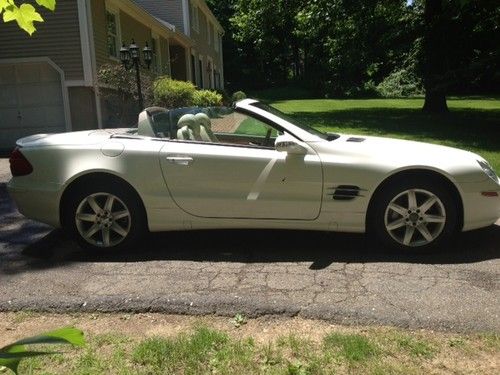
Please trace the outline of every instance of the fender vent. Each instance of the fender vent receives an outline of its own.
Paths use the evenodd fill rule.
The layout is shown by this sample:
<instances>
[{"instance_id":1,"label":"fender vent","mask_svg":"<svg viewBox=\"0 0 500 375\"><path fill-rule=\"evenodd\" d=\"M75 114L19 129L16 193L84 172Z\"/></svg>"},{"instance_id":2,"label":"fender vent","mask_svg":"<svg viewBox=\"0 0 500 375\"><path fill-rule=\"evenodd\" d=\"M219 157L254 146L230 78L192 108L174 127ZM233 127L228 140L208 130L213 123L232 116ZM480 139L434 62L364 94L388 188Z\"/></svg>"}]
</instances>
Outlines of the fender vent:
<instances>
[{"instance_id":1,"label":"fender vent","mask_svg":"<svg viewBox=\"0 0 500 375\"><path fill-rule=\"evenodd\" d=\"M346 142L359 142L357 143L365 141L365 138L355 137L351 137L347 139Z\"/></svg>"},{"instance_id":2,"label":"fender vent","mask_svg":"<svg viewBox=\"0 0 500 375\"><path fill-rule=\"evenodd\" d=\"M331 188L330 189L334 191L332 193L328 193L328 195L331 195L333 200L352 200L357 197L361 195L359 194L361 190L359 187L351 185L339 185L339 186Z\"/></svg>"}]
</instances>

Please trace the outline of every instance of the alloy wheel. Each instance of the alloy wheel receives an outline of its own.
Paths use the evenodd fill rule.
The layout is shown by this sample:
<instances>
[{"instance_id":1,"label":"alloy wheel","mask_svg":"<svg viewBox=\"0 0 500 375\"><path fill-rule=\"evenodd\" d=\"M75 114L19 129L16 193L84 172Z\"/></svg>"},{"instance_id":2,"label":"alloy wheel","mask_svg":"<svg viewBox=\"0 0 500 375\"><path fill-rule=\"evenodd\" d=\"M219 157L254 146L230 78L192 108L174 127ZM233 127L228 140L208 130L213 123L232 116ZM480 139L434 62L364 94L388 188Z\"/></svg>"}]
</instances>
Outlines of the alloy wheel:
<instances>
[{"instance_id":1,"label":"alloy wheel","mask_svg":"<svg viewBox=\"0 0 500 375\"><path fill-rule=\"evenodd\" d=\"M131 227L131 214L127 206L116 196L109 193L99 192L88 196L81 201L77 208L75 215L76 226L81 237L90 244L95 246L104 248L116 246L124 240L129 234Z\"/></svg>"},{"instance_id":2,"label":"alloy wheel","mask_svg":"<svg viewBox=\"0 0 500 375\"><path fill-rule=\"evenodd\" d=\"M424 246L432 242L440 235L444 228L446 223L446 211L443 203L438 196L429 191L422 189L408 189L399 194L390 201L386 208L384 218L385 227L390 236L401 245L412 247Z\"/></svg>"}]
</instances>

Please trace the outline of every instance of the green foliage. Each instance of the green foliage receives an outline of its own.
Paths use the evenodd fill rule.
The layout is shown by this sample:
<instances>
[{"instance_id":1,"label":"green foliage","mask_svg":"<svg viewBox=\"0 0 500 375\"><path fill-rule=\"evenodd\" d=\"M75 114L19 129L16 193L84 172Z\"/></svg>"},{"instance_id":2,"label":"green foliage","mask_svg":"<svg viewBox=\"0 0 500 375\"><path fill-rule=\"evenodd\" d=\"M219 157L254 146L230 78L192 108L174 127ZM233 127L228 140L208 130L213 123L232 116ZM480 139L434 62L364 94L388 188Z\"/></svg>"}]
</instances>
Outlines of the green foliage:
<instances>
[{"instance_id":1,"label":"green foliage","mask_svg":"<svg viewBox=\"0 0 500 375\"><path fill-rule=\"evenodd\" d=\"M237 328L238 328L247 323L247 321L244 315L239 313L237 313L234 317L232 321L233 325Z\"/></svg>"},{"instance_id":2,"label":"green foliage","mask_svg":"<svg viewBox=\"0 0 500 375\"><path fill-rule=\"evenodd\" d=\"M136 348L133 354L133 359L135 363L145 367L153 373L180 373L179 369L184 369L183 373L206 373L207 367L217 359L224 355L224 347L229 343L229 339L226 334L203 327L198 327L193 334L187 335L182 335L172 339L168 339L156 337L145 340Z\"/></svg>"},{"instance_id":3,"label":"green foliage","mask_svg":"<svg viewBox=\"0 0 500 375\"><path fill-rule=\"evenodd\" d=\"M400 348L405 351L412 356L416 357L420 357L431 358L436 354L436 348L430 343L426 341L409 336L402 335L396 338L397 343Z\"/></svg>"},{"instance_id":4,"label":"green foliage","mask_svg":"<svg viewBox=\"0 0 500 375\"><path fill-rule=\"evenodd\" d=\"M153 101L155 105L162 106L168 108L172 108L192 106L200 106L205 107L222 105L223 99L223 95L213 90L196 90L196 87L190 82L174 80L169 77L160 77L154 82L153 89Z\"/></svg>"},{"instance_id":5,"label":"green foliage","mask_svg":"<svg viewBox=\"0 0 500 375\"><path fill-rule=\"evenodd\" d=\"M379 83L376 87L376 91L383 97L406 97L422 95L424 93L422 80L412 72L407 69L403 68L392 72Z\"/></svg>"},{"instance_id":6,"label":"green foliage","mask_svg":"<svg viewBox=\"0 0 500 375\"><path fill-rule=\"evenodd\" d=\"M247 95L242 91L237 91L233 93L231 97L232 102L236 102L240 100L246 99L247 97Z\"/></svg>"},{"instance_id":7,"label":"green foliage","mask_svg":"<svg viewBox=\"0 0 500 375\"><path fill-rule=\"evenodd\" d=\"M184 107L192 105L193 101L193 97L196 90L195 86L190 82L174 80L169 77L160 77L155 81L153 89L154 100L154 104L168 108Z\"/></svg>"},{"instance_id":8,"label":"green foliage","mask_svg":"<svg viewBox=\"0 0 500 375\"><path fill-rule=\"evenodd\" d=\"M138 108L138 95L135 70L127 70L121 64L112 63L102 65L97 73L97 80L96 84L100 96L105 100L105 104L108 116L106 126L124 126L136 123L138 114L141 108ZM153 84L154 76L151 72L140 70L142 92L145 106L147 107L153 104Z\"/></svg>"},{"instance_id":9,"label":"green foliage","mask_svg":"<svg viewBox=\"0 0 500 375\"><path fill-rule=\"evenodd\" d=\"M117 94L124 98L129 98L134 100L138 100L138 96L135 70L131 69L128 70L124 68L122 64L111 63L102 65L98 71L97 76L97 86L114 90ZM153 96L153 91L152 93L154 75L147 71L140 70L141 87L144 98L144 102L147 104L151 104Z\"/></svg>"},{"instance_id":10,"label":"green foliage","mask_svg":"<svg viewBox=\"0 0 500 375\"><path fill-rule=\"evenodd\" d=\"M34 24L34 22L44 22L43 18L33 5L27 3L23 3L18 6L15 2L15 0L0 0L0 16L3 12L3 21L6 22L16 21L19 27L31 35L36 31ZM56 0L35 0L38 5L51 11L55 11Z\"/></svg>"},{"instance_id":11,"label":"green foliage","mask_svg":"<svg viewBox=\"0 0 500 375\"><path fill-rule=\"evenodd\" d=\"M286 323L251 324L243 333L228 327L218 329L201 326L178 333L174 330L167 335L147 338L135 335L129 336L119 333L104 333L89 337L83 350L71 351L71 355L56 355L48 357L34 357L24 360L19 368L20 373L66 374L77 375L100 374L218 374L223 375L246 374L294 374L299 375L312 374L421 374L424 370L431 373L442 371L444 366L449 373L463 373L466 369L479 368L481 373L494 373L494 364L499 352L498 343L489 346L490 340L499 341L491 335L453 335L453 339L469 342L467 347L449 345L450 335L437 332L422 334L399 329L388 331L386 327L381 329L374 327L369 329L353 326L349 329L357 333L348 334L334 331L326 334L323 327L312 328L310 333L303 328L292 334L282 335L297 325ZM412 354L422 352L421 343L432 346L433 355ZM137 329L150 327L148 319L136 319ZM261 333L263 327L270 327L271 331L266 335ZM72 317L78 320L86 320L86 317ZM462 358L458 362L449 359Z\"/></svg>"},{"instance_id":12,"label":"green foliage","mask_svg":"<svg viewBox=\"0 0 500 375\"><path fill-rule=\"evenodd\" d=\"M230 88L241 87L247 90L258 90L294 83L312 91L319 97L358 97L378 94L393 96L423 94L422 86L427 83L445 93L498 93L500 86L500 56L495 37L500 19L499 1L485 0L456 0L444 1L416 0L409 3L405 0L389 1L345 0L209 0L210 5L226 30L224 48L225 77ZM430 17L426 16L426 4L442 4L441 10Z\"/></svg>"},{"instance_id":13,"label":"green foliage","mask_svg":"<svg viewBox=\"0 0 500 375\"><path fill-rule=\"evenodd\" d=\"M54 354L57 352L37 351L27 350L26 345L45 344L70 344L76 346L83 346L85 342L83 336L83 332L74 328L69 327L51 331L40 335L19 340L0 349L0 369L2 366L11 370L17 374L19 364L22 359L46 355Z\"/></svg>"},{"instance_id":14,"label":"green foliage","mask_svg":"<svg viewBox=\"0 0 500 375\"><path fill-rule=\"evenodd\" d=\"M193 105L203 107L218 106L222 105L223 100L223 96L215 91L207 90L196 90L193 94Z\"/></svg>"},{"instance_id":15,"label":"green foliage","mask_svg":"<svg viewBox=\"0 0 500 375\"><path fill-rule=\"evenodd\" d=\"M338 351L339 354L350 362L357 362L364 361L371 357L375 356L379 354L379 348L364 336L357 334L349 334L331 333L324 338L324 346L326 350Z\"/></svg>"}]
</instances>

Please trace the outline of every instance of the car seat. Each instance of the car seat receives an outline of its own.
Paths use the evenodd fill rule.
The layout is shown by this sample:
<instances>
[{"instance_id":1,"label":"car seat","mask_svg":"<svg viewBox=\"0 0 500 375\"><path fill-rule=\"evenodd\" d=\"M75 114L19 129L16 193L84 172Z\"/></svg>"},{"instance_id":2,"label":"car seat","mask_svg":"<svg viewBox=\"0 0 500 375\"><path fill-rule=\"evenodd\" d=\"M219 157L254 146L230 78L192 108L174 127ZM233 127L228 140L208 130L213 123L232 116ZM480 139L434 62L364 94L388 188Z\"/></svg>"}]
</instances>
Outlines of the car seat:
<instances>
[{"instance_id":1,"label":"car seat","mask_svg":"<svg viewBox=\"0 0 500 375\"><path fill-rule=\"evenodd\" d=\"M152 127L150 116L146 110L144 110L139 114L138 119L138 129L137 134L141 136L153 137L157 137Z\"/></svg>"},{"instance_id":2,"label":"car seat","mask_svg":"<svg viewBox=\"0 0 500 375\"><path fill-rule=\"evenodd\" d=\"M197 113L194 117L196 122L199 124L200 128L200 135L203 141L208 142L219 142L219 141L212 131L211 128L211 122L209 116L204 113Z\"/></svg>"},{"instance_id":3,"label":"car seat","mask_svg":"<svg viewBox=\"0 0 500 375\"><path fill-rule=\"evenodd\" d=\"M200 126L196 120L194 115L190 114L184 114L179 120L177 124L178 128L177 135L177 139L184 140L196 140L200 141L202 140L200 132Z\"/></svg>"}]
</instances>

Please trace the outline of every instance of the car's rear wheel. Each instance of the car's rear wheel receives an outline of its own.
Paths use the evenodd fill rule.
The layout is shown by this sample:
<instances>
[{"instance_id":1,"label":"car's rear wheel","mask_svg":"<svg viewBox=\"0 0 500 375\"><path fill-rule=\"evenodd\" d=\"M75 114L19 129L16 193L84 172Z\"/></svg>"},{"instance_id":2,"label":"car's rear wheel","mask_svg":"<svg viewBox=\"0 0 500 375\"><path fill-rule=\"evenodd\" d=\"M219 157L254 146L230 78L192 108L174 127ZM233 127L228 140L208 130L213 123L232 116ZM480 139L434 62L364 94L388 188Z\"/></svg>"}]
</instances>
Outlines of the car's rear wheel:
<instances>
[{"instance_id":1,"label":"car's rear wheel","mask_svg":"<svg viewBox=\"0 0 500 375\"><path fill-rule=\"evenodd\" d=\"M431 179L411 179L395 182L383 189L377 197L372 213L369 217L369 222L378 238L384 243L393 248L408 250L419 251L434 249L447 243L457 231L458 227L457 205L452 196L445 186L438 181Z\"/></svg>"},{"instance_id":2,"label":"car's rear wheel","mask_svg":"<svg viewBox=\"0 0 500 375\"><path fill-rule=\"evenodd\" d=\"M71 232L81 246L87 249L98 250L119 250L130 248L143 235L145 228L145 220L143 210L135 195L129 188L110 182L98 182L91 187L83 186L79 187L71 194L65 212L65 225Z\"/></svg>"}]
</instances>

